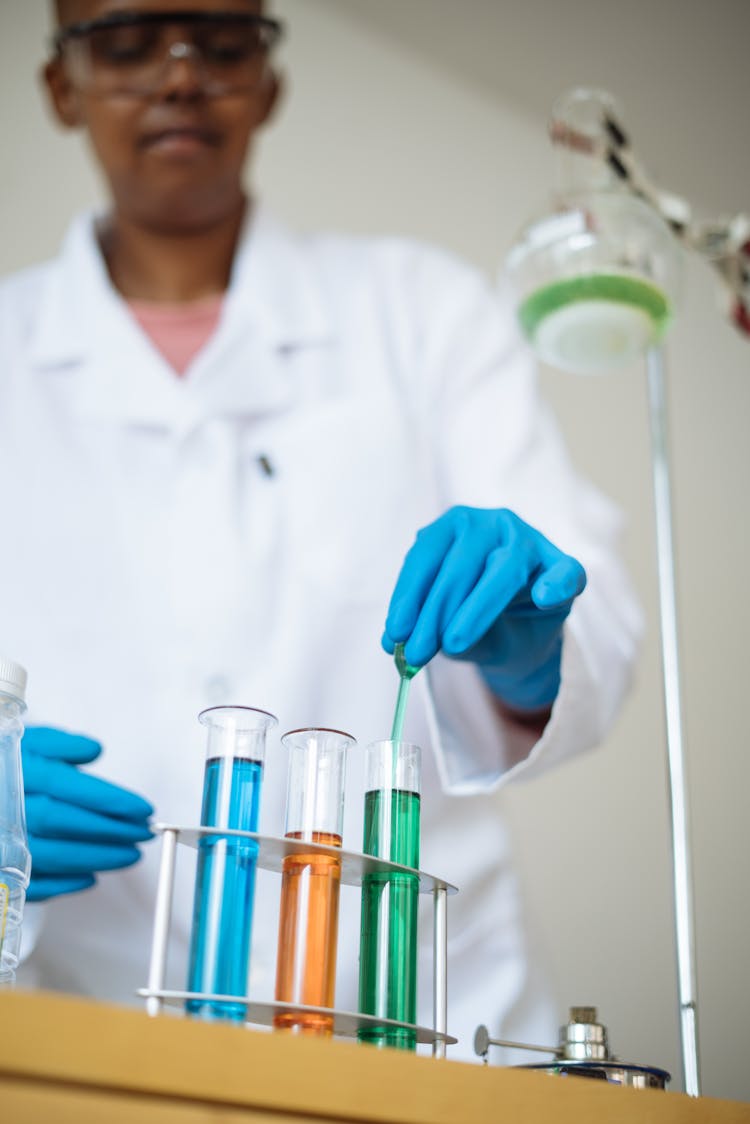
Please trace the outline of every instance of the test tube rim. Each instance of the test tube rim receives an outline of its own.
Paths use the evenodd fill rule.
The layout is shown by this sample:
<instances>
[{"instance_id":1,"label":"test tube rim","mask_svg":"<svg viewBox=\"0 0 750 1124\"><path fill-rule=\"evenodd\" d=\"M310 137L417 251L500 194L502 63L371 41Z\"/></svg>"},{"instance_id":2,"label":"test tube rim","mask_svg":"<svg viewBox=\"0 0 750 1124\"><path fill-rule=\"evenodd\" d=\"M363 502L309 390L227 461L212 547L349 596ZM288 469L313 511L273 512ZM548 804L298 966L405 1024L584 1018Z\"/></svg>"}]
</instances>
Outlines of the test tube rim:
<instances>
[{"instance_id":1,"label":"test tube rim","mask_svg":"<svg viewBox=\"0 0 750 1124\"><path fill-rule=\"evenodd\" d=\"M265 731L272 729L278 724L278 718L273 714L261 708L252 707L240 704L223 704L205 708L198 713L198 721L205 726L210 725L209 716L214 715L218 712L240 712L248 714L253 714L267 720L259 728Z\"/></svg>"},{"instance_id":2,"label":"test tube rim","mask_svg":"<svg viewBox=\"0 0 750 1124\"><path fill-rule=\"evenodd\" d=\"M297 734L312 734L316 733L327 734L333 734L347 739L351 743L346 748L347 750L357 744L357 739L352 735L345 731L333 728L317 726L311 727L302 727L289 730L280 736L280 742L285 746L285 740Z\"/></svg>"},{"instance_id":3,"label":"test tube rim","mask_svg":"<svg viewBox=\"0 0 750 1124\"><path fill-rule=\"evenodd\" d=\"M267 843L282 848L281 858L290 855L308 854L312 851L339 859L341 863L341 882L346 885L361 886L362 874L355 880L350 879L344 869L345 861L363 864L367 869L363 873L403 874L418 877L420 894L431 894L443 889L451 896L458 893L458 888L442 879L423 871L360 852L350 851L340 847L235 829L200 826L185 826L157 823L150 828L156 834L174 832L180 845L196 848L200 837L213 836L248 839L261 844ZM266 856L261 853L255 858L259 868L277 873L281 872L281 865L270 865Z\"/></svg>"}]
</instances>

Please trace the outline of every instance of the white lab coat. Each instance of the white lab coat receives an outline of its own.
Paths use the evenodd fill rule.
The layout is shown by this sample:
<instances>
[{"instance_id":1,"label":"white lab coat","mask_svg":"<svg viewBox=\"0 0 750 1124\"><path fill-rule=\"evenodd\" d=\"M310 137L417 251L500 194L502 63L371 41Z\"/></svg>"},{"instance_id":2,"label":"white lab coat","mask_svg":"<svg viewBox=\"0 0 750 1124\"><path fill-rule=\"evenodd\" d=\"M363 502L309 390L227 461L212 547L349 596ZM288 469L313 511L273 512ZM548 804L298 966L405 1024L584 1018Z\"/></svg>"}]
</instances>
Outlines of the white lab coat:
<instances>
[{"instance_id":1,"label":"white lab coat","mask_svg":"<svg viewBox=\"0 0 750 1124\"><path fill-rule=\"evenodd\" d=\"M7 280L0 291L0 475L3 497L3 548L0 554L0 649L28 666L30 722L87 733L105 746L94 771L149 798L161 821L188 824L199 820L204 748L198 710L222 702L259 706L279 716L279 729L269 737L260 830L283 834L286 763L277 736L286 729L320 724L350 731L362 745L389 734L398 680L379 642L392 584L414 533L453 503L510 507L587 565L589 583L566 624L561 690L543 738L537 742L500 721L474 668L439 658L414 683L405 733L424 748L422 867L460 886L450 905L449 1028L462 1039L457 1056L470 1056L473 1028L484 1020L497 1032L545 1041L559 1020L534 982L496 789L511 777L529 775L601 740L626 686L639 618L612 549L619 522L608 503L573 473L509 314L474 271L435 250L402 241L293 236L260 212L242 242L218 331L182 378L177 378L140 330L108 280L87 216L73 224L58 260ZM146 981L159 846L149 843L138 866L102 875L95 889L27 909L27 944L37 941L18 980L129 1003ZM258 878L250 989L259 999L273 996L279 879L269 873ZM356 1010L359 895L342 890L337 1005ZM168 982L184 988L195 853L181 848ZM361 848L362 751L350 752L344 847ZM431 1022L429 902L422 923L420 1019Z\"/></svg>"}]
</instances>

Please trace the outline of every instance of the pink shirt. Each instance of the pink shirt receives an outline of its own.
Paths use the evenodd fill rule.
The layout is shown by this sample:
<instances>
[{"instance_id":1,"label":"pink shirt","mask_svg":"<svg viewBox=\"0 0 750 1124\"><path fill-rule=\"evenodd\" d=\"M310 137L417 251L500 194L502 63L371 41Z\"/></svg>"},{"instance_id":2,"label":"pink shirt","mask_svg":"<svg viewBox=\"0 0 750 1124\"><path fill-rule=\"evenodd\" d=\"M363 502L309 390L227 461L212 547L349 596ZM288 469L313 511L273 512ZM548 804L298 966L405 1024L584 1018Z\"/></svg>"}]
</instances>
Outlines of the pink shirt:
<instances>
[{"instance_id":1,"label":"pink shirt","mask_svg":"<svg viewBox=\"0 0 750 1124\"><path fill-rule=\"evenodd\" d=\"M221 313L223 294L217 294L191 302L175 304L134 301L128 302L131 313L151 341L177 374L183 374L217 328Z\"/></svg>"}]
</instances>

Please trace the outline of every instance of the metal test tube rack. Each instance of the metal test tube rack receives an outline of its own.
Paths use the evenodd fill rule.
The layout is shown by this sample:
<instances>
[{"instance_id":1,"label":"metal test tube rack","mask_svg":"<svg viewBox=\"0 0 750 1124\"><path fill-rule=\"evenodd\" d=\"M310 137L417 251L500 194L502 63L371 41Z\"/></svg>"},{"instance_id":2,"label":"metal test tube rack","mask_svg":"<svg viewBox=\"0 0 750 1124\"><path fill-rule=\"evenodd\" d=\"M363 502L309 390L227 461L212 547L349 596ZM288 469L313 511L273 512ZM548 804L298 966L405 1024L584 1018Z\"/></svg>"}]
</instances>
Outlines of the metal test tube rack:
<instances>
[{"instance_id":1,"label":"metal test tube rack","mask_svg":"<svg viewBox=\"0 0 750 1124\"><path fill-rule=\"evenodd\" d=\"M148 986L138 990L137 994L146 1000L146 1012L152 1016L159 1015L165 1005L180 1006L190 999L218 1002L245 1003L247 1023L271 1027L275 1015L287 1012L322 1013L333 1017L333 1033L338 1036L356 1037L358 1029L372 1026L400 1028L414 1032L417 1043L431 1045L433 1057L445 1058L446 1047L458 1041L447 1033L447 897L457 892L456 887L426 873L371 856L324 845L230 829L157 824L153 830L162 836L162 848L154 915ZM283 860L288 855L317 852L337 858L341 864L341 883L361 887L363 876L374 873L411 874L419 878L419 893L433 895L433 1027L424 1027L355 1012L268 1001L259 1002L247 996L232 996L171 990L165 988L177 849L178 842L197 849L201 837L212 835L228 838L236 837L254 840L258 845L257 866L281 874Z\"/></svg>"}]
</instances>

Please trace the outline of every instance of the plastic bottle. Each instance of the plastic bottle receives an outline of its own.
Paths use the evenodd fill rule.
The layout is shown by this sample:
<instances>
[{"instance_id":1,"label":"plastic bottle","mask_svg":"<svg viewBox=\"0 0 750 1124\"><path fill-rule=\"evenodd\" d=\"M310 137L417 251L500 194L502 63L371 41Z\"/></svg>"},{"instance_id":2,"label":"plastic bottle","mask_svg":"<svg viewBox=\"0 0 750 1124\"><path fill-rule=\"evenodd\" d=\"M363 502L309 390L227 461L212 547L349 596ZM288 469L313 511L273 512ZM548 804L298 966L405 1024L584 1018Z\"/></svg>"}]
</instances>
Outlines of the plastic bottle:
<instances>
[{"instance_id":1,"label":"plastic bottle","mask_svg":"<svg viewBox=\"0 0 750 1124\"><path fill-rule=\"evenodd\" d=\"M0 656L0 987L14 984L20 948L22 919L31 863L27 840L20 752L25 706L26 670L19 664Z\"/></svg>"}]
</instances>

